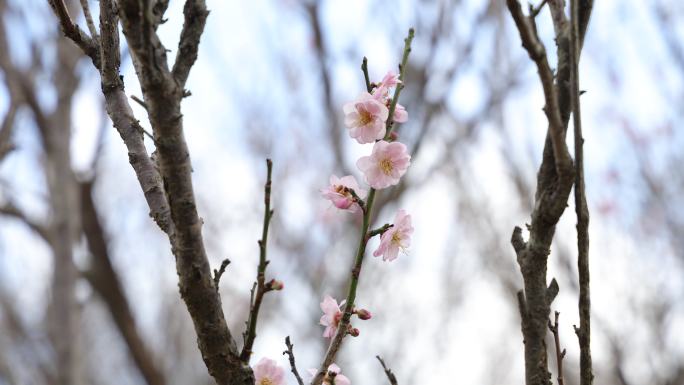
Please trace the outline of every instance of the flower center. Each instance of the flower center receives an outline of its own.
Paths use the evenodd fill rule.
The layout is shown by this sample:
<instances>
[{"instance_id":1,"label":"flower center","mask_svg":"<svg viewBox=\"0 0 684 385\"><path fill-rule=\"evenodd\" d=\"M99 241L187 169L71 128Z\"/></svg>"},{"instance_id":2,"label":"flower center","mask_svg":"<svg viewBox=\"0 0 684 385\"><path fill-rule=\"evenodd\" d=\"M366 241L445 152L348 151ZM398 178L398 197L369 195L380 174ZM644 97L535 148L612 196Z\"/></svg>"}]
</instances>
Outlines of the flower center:
<instances>
[{"instance_id":1,"label":"flower center","mask_svg":"<svg viewBox=\"0 0 684 385\"><path fill-rule=\"evenodd\" d=\"M360 123L364 126L372 122L373 118L371 114L371 113L364 109L359 110L360 119Z\"/></svg>"},{"instance_id":2,"label":"flower center","mask_svg":"<svg viewBox=\"0 0 684 385\"><path fill-rule=\"evenodd\" d=\"M379 166L382 171L385 175L391 175L393 169L393 165L390 159L386 158L384 159L383 159L379 162Z\"/></svg>"},{"instance_id":3,"label":"flower center","mask_svg":"<svg viewBox=\"0 0 684 385\"><path fill-rule=\"evenodd\" d=\"M270 378L266 377L261 379L258 385L275 385L275 384Z\"/></svg>"},{"instance_id":4,"label":"flower center","mask_svg":"<svg viewBox=\"0 0 684 385\"><path fill-rule=\"evenodd\" d=\"M351 189L343 185L335 185L334 188L335 192L348 198L353 198L353 196L350 191Z\"/></svg>"},{"instance_id":5,"label":"flower center","mask_svg":"<svg viewBox=\"0 0 684 385\"><path fill-rule=\"evenodd\" d=\"M391 241L392 243L400 246L401 244L401 240L402 240L400 236L397 232L394 232L392 235Z\"/></svg>"}]
</instances>

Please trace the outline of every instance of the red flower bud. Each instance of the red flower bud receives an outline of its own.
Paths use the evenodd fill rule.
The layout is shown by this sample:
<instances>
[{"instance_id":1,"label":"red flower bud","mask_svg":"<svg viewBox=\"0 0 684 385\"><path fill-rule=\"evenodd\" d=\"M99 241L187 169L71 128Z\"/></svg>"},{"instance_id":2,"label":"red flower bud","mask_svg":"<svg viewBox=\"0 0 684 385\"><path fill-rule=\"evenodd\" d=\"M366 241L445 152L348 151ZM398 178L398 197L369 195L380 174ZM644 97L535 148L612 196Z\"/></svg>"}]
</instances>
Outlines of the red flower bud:
<instances>
[{"instance_id":1,"label":"red flower bud","mask_svg":"<svg viewBox=\"0 0 684 385\"><path fill-rule=\"evenodd\" d=\"M360 309L355 312L359 319L364 320L368 320L372 318L372 316L371 312L365 309Z\"/></svg>"}]
</instances>

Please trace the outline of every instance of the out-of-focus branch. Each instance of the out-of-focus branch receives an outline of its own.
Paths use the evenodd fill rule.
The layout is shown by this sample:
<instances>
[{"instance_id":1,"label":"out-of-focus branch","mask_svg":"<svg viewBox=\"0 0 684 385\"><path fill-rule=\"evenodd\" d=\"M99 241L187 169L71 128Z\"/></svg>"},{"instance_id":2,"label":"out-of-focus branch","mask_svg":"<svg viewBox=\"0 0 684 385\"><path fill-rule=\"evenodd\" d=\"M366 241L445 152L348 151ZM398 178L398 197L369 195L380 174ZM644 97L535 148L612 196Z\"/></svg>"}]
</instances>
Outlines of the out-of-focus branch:
<instances>
[{"instance_id":1,"label":"out-of-focus branch","mask_svg":"<svg viewBox=\"0 0 684 385\"><path fill-rule=\"evenodd\" d=\"M131 354L134 361L148 385L162 385L166 383L162 371L158 368L152 352L139 334L134 317L120 281L110 259L105 233L100 221L94 202L92 194L93 182L81 182L81 218L84 232L92 258L92 267L83 274L90 284L104 301Z\"/></svg>"},{"instance_id":2,"label":"out-of-focus branch","mask_svg":"<svg viewBox=\"0 0 684 385\"><path fill-rule=\"evenodd\" d=\"M260 251L256 282L255 281L256 292L250 304L250 310L247 322L247 328L244 333L244 345L239 358L246 364L248 364L252 353L252 349L256 336L256 329L259 311L265 293L274 289L265 282L265 271L270 261L267 258L267 244L270 221L274 213L270 205L271 200L272 172L272 163L271 159L267 159L267 178L264 187L264 204L265 208L263 220L262 233L262 237L258 242Z\"/></svg>"},{"instance_id":3,"label":"out-of-focus branch","mask_svg":"<svg viewBox=\"0 0 684 385\"><path fill-rule=\"evenodd\" d=\"M317 59L321 78L323 96L325 100L325 115L328 119L327 123L330 125L328 134L335 159L336 166L343 170L344 175L348 173L345 166L344 148L344 143L341 139L342 135L339 123L336 117L338 115L336 106L334 104L330 72L327 65L327 56L328 56L319 13L319 1L312 1L305 4L305 9L309 17L311 27L313 34Z\"/></svg>"},{"instance_id":4,"label":"out-of-focus branch","mask_svg":"<svg viewBox=\"0 0 684 385\"><path fill-rule=\"evenodd\" d=\"M22 211L15 205L11 202L6 202L0 206L0 214L16 218L25 224L38 235L49 244L51 241L51 237L49 231L46 226L31 219Z\"/></svg>"},{"instance_id":5,"label":"out-of-focus branch","mask_svg":"<svg viewBox=\"0 0 684 385\"><path fill-rule=\"evenodd\" d=\"M590 318L591 303L590 298L589 241L588 227L589 223L589 214L585 189L583 147L584 139L582 135L579 78L579 54L581 41L580 30L580 9L579 0L571 0L571 77L572 83L571 87L573 112L575 167L575 205L577 221L578 268L579 284L579 301L578 301L580 325L575 331L579 339L580 351L580 385L592 385L593 379L592 360L590 346L590 334L591 329Z\"/></svg>"},{"instance_id":6,"label":"out-of-focus branch","mask_svg":"<svg viewBox=\"0 0 684 385\"><path fill-rule=\"evenodd\" d=\"M0 126L0 162L4 159L7 154L14 150L14 145L11 141L17 109L16 103L11 99L10 105L6 114Z\"/></svg>"},{"instance_id":7,"label":"out-of-focus branch","mask_svg":"<svg viewBox=\"0 0 684 385\"><path fill-rule=\"evenodd\" d=\"M295 357L293 350L293 346L288 335L285 340L287 350L283 351L283 355L288 355L289 362L290 364L291 370L297 381L298 385L305 385L296 367Z\"/></svg>"},{"instance_id":8,"label":"out-of-focus branch","mask_svg":"<svg viewBox=\"0 0 684 385\"><path fill-rule=\"evenodd\" d=\"M396 377L390 368L387 367L383 359L378 355L379 356L375 356L381 365L391 385L397 385L398 383Z\"/></svg>"}]
</instances>

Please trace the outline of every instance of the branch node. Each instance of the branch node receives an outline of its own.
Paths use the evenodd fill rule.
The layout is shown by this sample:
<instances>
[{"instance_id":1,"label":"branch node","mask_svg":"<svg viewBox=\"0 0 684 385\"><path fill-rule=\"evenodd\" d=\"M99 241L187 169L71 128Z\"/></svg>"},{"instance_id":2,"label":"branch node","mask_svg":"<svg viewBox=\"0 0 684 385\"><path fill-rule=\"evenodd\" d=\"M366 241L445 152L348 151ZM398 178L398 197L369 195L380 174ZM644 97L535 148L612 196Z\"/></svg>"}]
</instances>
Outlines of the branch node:
<instances>
[{"instance_id":1,"label":"branch node","mask_svg":"<svg viewBox=\"0 0 684 385\"><path fill-rule=\"evenodd\" d=\"M219 269L214 269L214 276L213 280L214 282L215 288L218 292L219 288L219 284L221 277L224 273L226 269L226 267L232 262L227 258L222 261L222 262Z\"/></svg>"}]
</instances>

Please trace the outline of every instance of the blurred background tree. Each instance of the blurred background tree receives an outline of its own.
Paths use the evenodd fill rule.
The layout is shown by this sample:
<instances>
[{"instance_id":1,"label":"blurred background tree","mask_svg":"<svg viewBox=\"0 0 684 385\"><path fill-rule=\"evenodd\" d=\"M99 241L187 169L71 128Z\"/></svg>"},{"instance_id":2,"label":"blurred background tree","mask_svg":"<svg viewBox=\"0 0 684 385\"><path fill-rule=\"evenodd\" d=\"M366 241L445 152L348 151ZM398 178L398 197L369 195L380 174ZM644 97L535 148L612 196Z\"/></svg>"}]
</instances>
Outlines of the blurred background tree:
<instances>
[{"instance_id":1,"label":"blurred background tree","mask_svg":"<svg viewBox=\"0 0 684 385\"><path fill-rule=\"evenodd\" d=\"M300 369L317 366L325 348L318 304L324 294L342 297L357 231L354 217L335 212L318 196L331 174L357 173L354 161L369 150L347 139L340 108L363 88L360 59L367 55L372 79L378 80L399 61L401 39L410 25L417 29L402 100L410 115L398 134L411 150L413 165L401 184L377 201L379 222L389 221L398 207L411 212L416 230L411 250L391 264L368 260L357 302L375 314L361 325L361 336L346 343L338 362L354 383L381 383L387 380L373 356L382 355L402 383L523 383L523 356L515 293L522 284L509 238L512 226L528 221L546 125L538 79L502 1L401 0L337 1L209 1L210 14L183 108L207 250L215 267L225 258L232 260L220 289L231 330L242 330L257 262L262 210L263 157L274 158L273 221L270 244L270 272L286 283L285 291L265 299L254 357L268 356L287 366L282 339L292 336ZM147 215L148 209L127 160L126 150L104 111L98 73L76 47L64 38L46 1L0 0L0 290L0 384L213 384L198 353L191 321L178 295L177 278L167 240ZM591 231L594 369L598 382L609 384L684 384L684 242L682 133L684 89L684 6L675 0L647 2L596 2L581 61L587 195L592 216ZM562 288L552 308L559 311L561 342L567 349L565 382L572 385L577 377L578 348L571 324L577 324L574 217L565 215L558 226L549 271ZM158 34L173 48L182 24L182 1L172 1ZM128 96L142 96L131 63L122 55ZM541 36L553 36L548 9L537 17ZM80 4L72 1L69 8L84 30L88 30ZM89 2L93 15L99 15L98 2ZM146 113L133 102L137 117ZM554 42L544 41L551 56Z\"/></svg>"}]
</instances>

